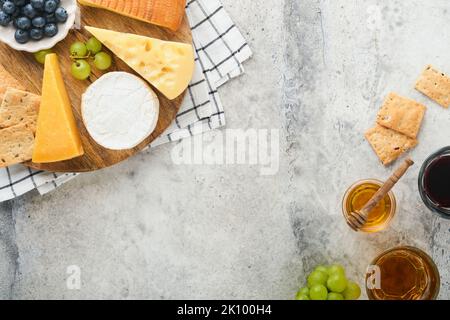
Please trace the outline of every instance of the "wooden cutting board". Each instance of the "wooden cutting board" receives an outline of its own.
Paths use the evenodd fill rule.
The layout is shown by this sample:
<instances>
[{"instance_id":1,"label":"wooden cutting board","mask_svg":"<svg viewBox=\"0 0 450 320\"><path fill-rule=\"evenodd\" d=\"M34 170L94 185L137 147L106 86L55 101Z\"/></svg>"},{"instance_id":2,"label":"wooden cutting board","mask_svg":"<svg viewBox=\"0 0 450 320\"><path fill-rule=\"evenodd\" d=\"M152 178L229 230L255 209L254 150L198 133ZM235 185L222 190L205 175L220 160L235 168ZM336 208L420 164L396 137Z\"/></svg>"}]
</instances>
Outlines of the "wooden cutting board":
<instances>
[{"instance_id":1,"label":"wooden cutting board","mask_svg":"<svg viewBox=\"0 0 450 320\"><path fill-rule=\"evenodd\" d=\"M78 40L85 41L92 36L82 28L82 30L71 30L66 39L56 45L53 49L58 55L66 87L73 106L74 114L77 122L85 152L84 156L67 161L45 164L26 163L26 165L35 169L56 172L86 172L93 171L108 167L123 161L139 152L164 132L175 118L184 97L185 93L171 102L155 89L160 101L160 116L156 129L152 135L134 149L117 151L107 149L99 145L91 139L83 123L81 113L81 97L89 85L105 73L92 68L92 76L87 81L80 81L73 78L70 72L71 61L69 50L71 44ZM181 27L177 32L155 26L100 9L87 7L81 7L82 26L86 25L118 31L138 34L166 40L177 41L192 44L192 37L186 16ZM0 63L15 77L20 81L27 90L37 94L41 93L43 70L43 65L36 62L32 54L15 51L4 44L0 43ZM113 54L105 48L113 58L113 67L108 71L124 71L139 75Z\"/></svg>"}]
</instances>

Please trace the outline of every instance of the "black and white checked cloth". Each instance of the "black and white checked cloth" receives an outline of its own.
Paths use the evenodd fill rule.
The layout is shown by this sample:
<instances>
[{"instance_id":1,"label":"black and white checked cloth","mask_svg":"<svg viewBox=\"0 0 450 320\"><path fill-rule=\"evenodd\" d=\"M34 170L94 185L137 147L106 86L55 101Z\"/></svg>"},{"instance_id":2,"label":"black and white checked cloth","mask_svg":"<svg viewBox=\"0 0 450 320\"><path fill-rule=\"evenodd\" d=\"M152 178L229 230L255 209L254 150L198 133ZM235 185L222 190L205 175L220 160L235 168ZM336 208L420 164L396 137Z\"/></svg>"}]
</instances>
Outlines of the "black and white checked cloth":
<instances>
[{"instance_id":1,"label":"black and white checked cloth","mask_svg":"<svg viewBox=\"0 0 450 320\"><path fill-rule=\"evenodd\" d=\"M219 0L189 0L186 9L192 31L194 45L196 52L196 70L192 81L188 88L188 92L176 119L163 135L152 143L151 148L168 142L175 141L221 127L225 125L225 114L218 92L218 88L229 80L242 74L244 70L242 63L251 57L252 52L244 38L223 7ZM78 174L60 174L33 170L20 165L0 169L0 202L12 199L35 189L44 194L53 190L76 176Z\"/></svg>"}]
</instances>

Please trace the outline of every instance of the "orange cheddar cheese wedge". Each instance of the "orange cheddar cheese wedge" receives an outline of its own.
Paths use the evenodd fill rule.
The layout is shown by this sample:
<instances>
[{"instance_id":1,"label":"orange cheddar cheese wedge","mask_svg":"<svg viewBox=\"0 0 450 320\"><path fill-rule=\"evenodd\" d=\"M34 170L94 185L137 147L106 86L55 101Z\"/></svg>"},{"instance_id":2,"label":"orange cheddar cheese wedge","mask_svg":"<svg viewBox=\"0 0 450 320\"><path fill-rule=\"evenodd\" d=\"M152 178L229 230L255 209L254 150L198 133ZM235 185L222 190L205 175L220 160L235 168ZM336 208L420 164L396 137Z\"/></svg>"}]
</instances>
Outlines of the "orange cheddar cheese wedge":
<instances>
[{"instance_id":1,"label":"orange cheddar cheese wedge","mask_svg":"<svg viewBox=\"0 0 450 320\"><path fill-rule=\"evenodd\" d=\"M168 28L174 31L178 30L182 22L185 12L186 0L103 0L77 0L81 4L87 6L100 8L142 21Z\"/></svg>"},{"instance_id":2,"label":"orange cheddar cheese wedge","mask_svg":"<svg viewBox=\"0 0 450 320\"><path fill-rule=\"evenodd\" d=\"M32 159L33 163L50 163L72 159L81 156L84 152L72 108L64 83L56 54L48 54L45 59L45 63L41 102L37 125L35 142Z\"/></svg>"}]
</instances>

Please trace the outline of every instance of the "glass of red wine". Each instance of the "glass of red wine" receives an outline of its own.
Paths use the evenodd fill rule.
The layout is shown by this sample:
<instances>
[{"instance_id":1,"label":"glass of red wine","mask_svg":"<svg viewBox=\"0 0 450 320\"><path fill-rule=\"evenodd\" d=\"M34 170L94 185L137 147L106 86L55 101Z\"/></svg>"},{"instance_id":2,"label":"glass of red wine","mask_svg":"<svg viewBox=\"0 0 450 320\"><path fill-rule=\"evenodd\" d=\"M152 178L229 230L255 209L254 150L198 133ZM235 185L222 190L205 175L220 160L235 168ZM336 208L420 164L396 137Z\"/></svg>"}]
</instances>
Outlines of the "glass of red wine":
<instances>
[{"instance_id":1,"label":"glass of red wine","mask_svg":"<svg viewBox=\"0 0 450 320\"><path fill-rule=\"evenodd\" d=\"M419 192L426 206L432 211L442 216L443 218L450 219L450 147L445 147L430 156L424 163L419 174Z\"/></svg>"}]
</instances>

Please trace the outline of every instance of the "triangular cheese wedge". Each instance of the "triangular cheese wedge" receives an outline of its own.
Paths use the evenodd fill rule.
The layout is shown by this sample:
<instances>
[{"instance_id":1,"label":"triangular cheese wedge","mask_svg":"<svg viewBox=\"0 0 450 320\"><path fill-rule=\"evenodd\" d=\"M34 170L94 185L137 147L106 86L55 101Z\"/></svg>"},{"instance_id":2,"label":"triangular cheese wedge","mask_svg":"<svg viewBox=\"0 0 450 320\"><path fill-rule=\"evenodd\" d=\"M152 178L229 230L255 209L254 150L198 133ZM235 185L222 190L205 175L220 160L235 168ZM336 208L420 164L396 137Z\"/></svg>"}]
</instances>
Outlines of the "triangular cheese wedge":
<instances>
[{"instance_id":1,"label":"triangular cheese wedge","mask_svg":"<svg viewBox=\"0 0 450 320\"><path fill-rule=\"evenodd\" d=\"M77 0L83 5L105 9L119 14L168 28L175 31L179 28L185 14L186 0L129 0L125 1L121 0Z\"/></svg>"},{"instance_id":2,"label":"triangular cheese wedge","mask_svg":"<svg viewBox=\"0 0 450 320\"><path fill-rule=\"evenodd\" d=\"M123 33L91 27L85 27L87 30L120 58L169 99L174 99L184 92L188 86L193 76L194 68L194 54L192 45L183 43L163 41L161 40L133 34Z\"/></svg>"},{"instance_id":3,"label":"triangular cheese wedge","mask_svg":"<svg viewBox=\"0 0 450 320\"><path fill-rule=\"evenodd\" d=\"M56 54L50 54L46 56L40 109L38 118L36 136L32 160L35 163L49 163L67 160L78 157L84 154L83 149L73 113L70 101L64 84Z\"/></svg>"}]
</instances>

